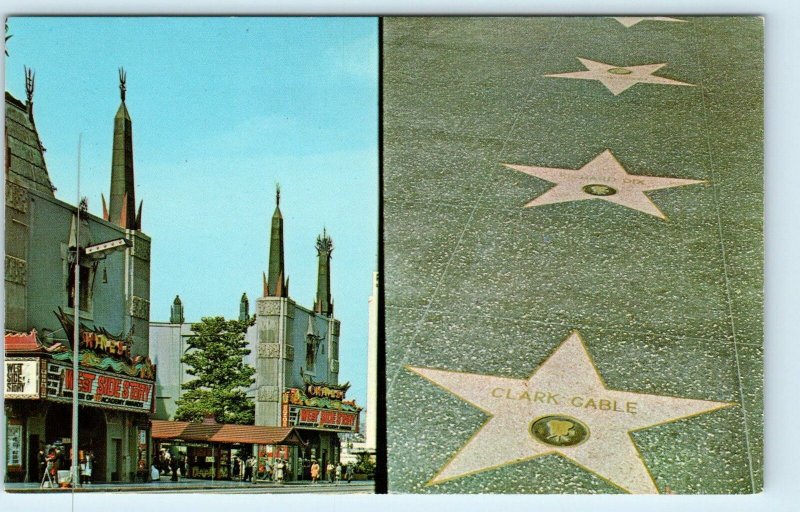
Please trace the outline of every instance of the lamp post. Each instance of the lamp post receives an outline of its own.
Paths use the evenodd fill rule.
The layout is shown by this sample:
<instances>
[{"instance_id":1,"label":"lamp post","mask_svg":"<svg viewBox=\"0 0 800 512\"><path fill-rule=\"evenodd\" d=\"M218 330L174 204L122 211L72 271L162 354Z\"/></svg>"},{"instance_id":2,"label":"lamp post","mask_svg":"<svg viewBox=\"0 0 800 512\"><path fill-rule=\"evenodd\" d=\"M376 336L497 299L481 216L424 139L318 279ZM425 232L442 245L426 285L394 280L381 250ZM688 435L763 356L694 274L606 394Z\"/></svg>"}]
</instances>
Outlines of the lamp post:
<instances>
[{"instance_id":1,"label":"lamp post","mask_svg":"<svg viewBox=\"0 0 800 512\"><path fill-rule=\"evenodd\" d=\"M81 254L93 259L103 259L110 253L133 246L131 242L125 238L120 238L90 245L84 248L80 248L80 239L79 234L82 215L85 215L87 210L86 201L82 199L76 213L77 219L75 232L76 234L74 252L74 260L75 264L73 305L74 309L73 346L72 421L72 477L73 487L77 485L80 480L78 445L78 399L80 344L80 264Z\"/></svg>"},{"instance_id":2,"label":"lamp post","mask_svg":"<svg viewBox=\"0 0 800 512\"><path fill-rule=\"evenodd\" d=\"M78 456L78 399L79 365L80 287L80 238L81 212L86 204L81 198L80 191L80 175L82 134L79 134L77 164L77 191L78 207L76 211L75 249L74 291L73 302L74 314L73 337L73 348L72 417L72 430L71 434L72 448L72 455L71 459L72 469L71 479L73 490L80 481L80 474Z\"/></svg>"},{"instance_id":3,"label":"lamp post","mask_svg":"<svg viewBox=\"0 0 800 512\"><path fill-rule=\"evenodd\" d=\"M81 281L80 283L81 253L93 259L105 258L108 253L132 246L131 242L125 238L121 238L87 246L82 249L80 234L81 218L87 214L88 207L85 199L80 199L76 214L74 256L74 282L73 309L74 315L72 357L73 368L72 391L72 429L71 433L72 455L71 460L72 470L71 475L72 487L75 488L80 483L78 408L80 340ZM78 161L78 193L80 198L80 140L79 136Z\"/></svg>"}]
</instances>

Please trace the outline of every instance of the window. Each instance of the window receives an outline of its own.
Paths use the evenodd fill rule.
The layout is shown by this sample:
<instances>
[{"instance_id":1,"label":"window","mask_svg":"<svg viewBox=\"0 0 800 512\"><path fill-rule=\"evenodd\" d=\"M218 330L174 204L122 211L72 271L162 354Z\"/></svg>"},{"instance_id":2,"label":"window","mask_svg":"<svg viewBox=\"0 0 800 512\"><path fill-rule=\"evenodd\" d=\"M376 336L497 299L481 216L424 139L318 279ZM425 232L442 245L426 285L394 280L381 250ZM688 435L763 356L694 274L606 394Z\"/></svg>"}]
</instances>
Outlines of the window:
<instances>
[{"instance_id":1,"label":"window","mask_svg":"<svg viewBox=\"0 0 800 512\"><path fill-rule=\"evenodd\" d=\"M315 363L315 340L313 336L308 336L306 346L306 367L307 371L313 372Z\"/></svg>"},{"instance_id":2,"label":"window","mask_svg":"<svg viewBox=\"0 0 800 512\"><path fill-rule=\"evenodd\" d=\"M80 301L80 310L89 312L90 308L90 304L91 290L90 286L91 268L81 265L79 270L80 286ZM69 271L67 279L67 306L71 308L75 308L75 263L69 264Z\"/></svg>"}]
</instances>

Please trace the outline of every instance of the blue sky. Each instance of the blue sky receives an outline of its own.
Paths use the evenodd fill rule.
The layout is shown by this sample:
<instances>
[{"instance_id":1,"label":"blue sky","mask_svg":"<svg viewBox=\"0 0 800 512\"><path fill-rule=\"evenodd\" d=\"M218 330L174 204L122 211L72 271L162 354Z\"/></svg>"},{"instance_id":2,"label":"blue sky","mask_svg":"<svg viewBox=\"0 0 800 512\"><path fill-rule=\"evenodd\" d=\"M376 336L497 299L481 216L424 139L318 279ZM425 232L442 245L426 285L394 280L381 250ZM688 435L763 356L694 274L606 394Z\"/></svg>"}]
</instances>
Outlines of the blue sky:
<instances>
[{"instance_id":1,"label":"blue sky","mask_svg":"<svg viewBox=\"0 0 800 512\"><path fill-rule=\"evenodd\" d=\"M377 97L377 20L373 18L228 18L10 18L5 90L25 100L23 65L36 70L35 118L46 152L47 167L60 199L76 203L77 137L82 134L81 195L88 197L90 212L101 216L101 192L108 200L114 115L120 103L117 68L123 65L127 73L126 103L132 119L137 202L143 199L143 231L153 238L151 270L151 320L166 322L173 297L180 293L189 322L211 315L237 316L241 293L247 291L252 311L261 292L261 273L267 269L269 222L275 206L275 183L280 182L287 270L292 299L310 308L316 291L316 237L325 226L333 239L332 288L337 317L342 321L340 380L352 381L350 396L366 405L367 300L371 292L371 273L377 269L378 128Z\"/></svg>"}]
</instances>

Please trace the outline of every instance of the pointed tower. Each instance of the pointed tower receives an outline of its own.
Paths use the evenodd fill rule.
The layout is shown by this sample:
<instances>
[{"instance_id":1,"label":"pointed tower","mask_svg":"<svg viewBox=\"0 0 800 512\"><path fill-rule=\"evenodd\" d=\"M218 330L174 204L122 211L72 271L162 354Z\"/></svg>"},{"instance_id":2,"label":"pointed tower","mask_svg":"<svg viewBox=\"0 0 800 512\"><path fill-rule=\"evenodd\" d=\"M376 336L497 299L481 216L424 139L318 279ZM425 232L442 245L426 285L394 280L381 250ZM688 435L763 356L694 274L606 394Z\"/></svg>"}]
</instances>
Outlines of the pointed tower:
<instances>
[{"instance_id":1,"label":"pointed tower","mask_svg":"<svg viewBox=\"0 0 800 512\"><path fill-rule=\"evenodd\" d=\"M333 316L333 303L330 291L330 263L333 246L332 240L327 234L326 230L323 230L323 234L317 238L316 247L318 254L318 278L317 293L314 306L314 312L328 316Z\"/></svg>"},{"instance_id":2,"label":"pointed tower","mask_svg":"<svg viewBox=\"0 0 800 512\"><path fill-rule=\"evenodd\" d=\"M103 197L103 207L105 219L127 229L139 229L139 224L141 208L137 219L135 196L133 155L132 122L125 104L126 90L126 75L124 69L120 68L119 72L121 103L114 120L114 129L111 186L109 203L107 210Z\"/></svg>"},{"instance_id":3,"label":"pointed tower","mask_svg":"<svg viewBox=\"0 0 800 512\"><path fill-rule=\"evenodd\" d=\"M246 293L243 293L240 302L240 307L239 322L247 322L250 320L249 313L249 301Z\"/></svg>"},{"instance_id":4,"label":"pointed tower","mask_svg":"<svg viewBox=\"0 0 800 512\"><path fill-rule=\"evenodd\" d=\"M24 66L26 95L26 107L27 115L31 125L35 125L33 110L33 102L35 83L35 74L33 70Z\"/></svg>"},{"instance_id":5,"label":"pointed tower","mask_svg":"<svg viewBox=\"0 0 800 512\"><path fill-rule=\"evenodd\" d=\"M279 205L280 201L280 187L276 186L276 208L272 218L269 255L268 271L264 285L264 296L281 297L288 297L288 280L285 275L284 262L283 233L283 219L281 214Z\"/></svg>"},{"instance_id":6,"label":"pointed tower","mask_svg":"<svg viewBox=\"0 0 800 512\"><path fill-rule=\"evenodd\" d=\"M181 300L177 294L171 307L170 324L183 324L185 319L184 318L183 308Z\"/></svg>"}]
</instances>

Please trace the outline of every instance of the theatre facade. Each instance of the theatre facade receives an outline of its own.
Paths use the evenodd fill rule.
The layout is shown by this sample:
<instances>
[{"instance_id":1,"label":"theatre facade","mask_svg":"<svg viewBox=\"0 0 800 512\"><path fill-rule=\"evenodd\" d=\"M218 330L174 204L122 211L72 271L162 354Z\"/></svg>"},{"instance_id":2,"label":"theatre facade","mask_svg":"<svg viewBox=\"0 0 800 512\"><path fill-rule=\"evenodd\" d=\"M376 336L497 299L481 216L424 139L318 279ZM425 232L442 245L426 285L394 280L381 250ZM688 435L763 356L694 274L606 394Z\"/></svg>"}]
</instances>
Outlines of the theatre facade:
<instances>
[{"instance_id":1,"label":"theatre facade","mask_svg":"<svg viewBox=\"0 0 800 512\"><path fill-rule=\"evenodd\" d=\"M141 231L141 207L135 211L132 125L125 101L125 74L120 72L121 103L114 119L110 203L102 199L103 216L90 214L85 200L76 206L57 198L49 176L33 113L34 74L26 74L27 101L23 102L6 92L5 296L4 411L6 435L5 479L9 481L35 481L38 477L38 451L58 446L67 457L71 448L94 452L93 481L131 481L141 467L147 468L151 456L150 419L153 410L156 368L149 359L150 238ZM75 342L79 343L79 439L71 439L71 413L73 372L72 349ZM78 340L72 340L76 315L80 321Z\"/></svg>"},{"instance_id":2,"label":"theatre facade","mask_svg":"<svg viewBox=\"0 0 800 512\"><path fill-rule=\"evenodd\" d=\"M268 269L262 277L263 294L256 299L255 320L245 336L250 352L244 361L255 369L255 383L246 393L255 402L255 426L291 429L302 442L262 443L257 436L250 439L239 437L240 445L228 448L219 445L229 459L234 450L238 457L250 455L257 457L259 466L272 464L275 459L287 460L287 480L309 479L312 462L319 463L324 478L328 464L340 462L341 448L340 434L359 432L361 407L345 397L350 383L339 383L339 357L340 321L334 317L330 283L333 242L326 232L317 237L316 246L318 259L316 296L312 308L301 306L290 297L288 278L285 273L283 241L283 221L279 191L271 224ZM177 401L182 395L182 385L192 379L180 359L188 348L192 324L184 321L184 303L176 296L170 315L170 322L151 322L150 327L150 352L159 369L156 397L156 419L173 420ZM249 300L244 294L240 302L240 321L251 320ZM168 442L169 427L161 426L157 436L161 443ZM213 474L219 478L232 470L219 468ZM193 447L205 449L210 455L211 445L209 440L206 445ZM188 450L180 448L181 456L191 457ZM203 462L193 456L192 461Z\"/></svg>"}]
</instances>

